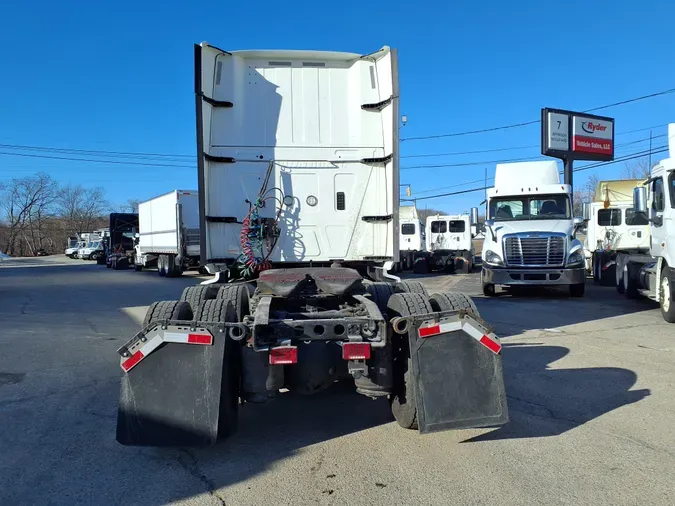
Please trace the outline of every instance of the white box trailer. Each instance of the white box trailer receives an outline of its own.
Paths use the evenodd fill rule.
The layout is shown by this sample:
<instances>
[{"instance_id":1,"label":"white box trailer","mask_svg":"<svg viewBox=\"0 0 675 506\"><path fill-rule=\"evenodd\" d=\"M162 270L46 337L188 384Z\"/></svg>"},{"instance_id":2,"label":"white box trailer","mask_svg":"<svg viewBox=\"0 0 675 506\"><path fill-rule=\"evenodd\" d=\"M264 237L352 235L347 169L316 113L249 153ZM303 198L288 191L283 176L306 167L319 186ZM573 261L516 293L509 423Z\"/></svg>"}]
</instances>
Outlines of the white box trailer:
<instances>
[{"instance_id":1,"label":"white box trailer","mask_svg":"<svg viewBox=\"0 0 675 506\"><path fill-rule=\"evenodd\" d=\"M351 381L361 395L390 398L392 414L401 426L423 432L504 424L508 419L498 339L488 329L470 298L462 294L428 294L420 283L386 276L398 255L398 78L396 52L387 47L368 55L314 51L225 51L204 43L195 47L195 81L202 262L215 278L184 290L179 301L159 301L150 306L141 330L118 350L123 375L116 439L124 445L207 445L236 431L239 402L264 402L275 398L281 389L307 394L320 393L341 379Z\"/></svg>"},{"instance_id":2,"label":"white box trailer","mask_svg":"<svg viewBox=\"0 0 675 506\"><path fill-rule=\"evenodd\" d=\"M159 275L172 277L181 275L183 271L199 265L200 251L199 218L199 198L197 190L175 190L139 204L139 230L136 247L135 269L139 271L146 267L157 265Z\"/></svg>"}]
</instances>

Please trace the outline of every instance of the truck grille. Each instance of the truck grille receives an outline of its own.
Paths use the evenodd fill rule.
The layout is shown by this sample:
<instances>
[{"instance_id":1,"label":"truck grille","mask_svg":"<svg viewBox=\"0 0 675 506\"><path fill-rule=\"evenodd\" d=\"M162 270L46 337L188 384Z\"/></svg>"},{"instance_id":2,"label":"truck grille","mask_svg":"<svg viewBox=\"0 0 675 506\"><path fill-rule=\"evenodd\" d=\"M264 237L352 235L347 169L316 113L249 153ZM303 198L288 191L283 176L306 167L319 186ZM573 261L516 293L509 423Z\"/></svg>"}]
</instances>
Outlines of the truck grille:
<instances>
[{"instance_id":1,"label":"truck grille","mask_svg":"<svg viewBox=\"0 0 675 506\"><path fill-rule=\"evenodd\" d=\"M554 236L534 237L508 236L504 238L504 248L506 264L510 266L537 267L558 267L564 265L565 255L565 237L561 235Z\"/></svg>"}]
</instances>

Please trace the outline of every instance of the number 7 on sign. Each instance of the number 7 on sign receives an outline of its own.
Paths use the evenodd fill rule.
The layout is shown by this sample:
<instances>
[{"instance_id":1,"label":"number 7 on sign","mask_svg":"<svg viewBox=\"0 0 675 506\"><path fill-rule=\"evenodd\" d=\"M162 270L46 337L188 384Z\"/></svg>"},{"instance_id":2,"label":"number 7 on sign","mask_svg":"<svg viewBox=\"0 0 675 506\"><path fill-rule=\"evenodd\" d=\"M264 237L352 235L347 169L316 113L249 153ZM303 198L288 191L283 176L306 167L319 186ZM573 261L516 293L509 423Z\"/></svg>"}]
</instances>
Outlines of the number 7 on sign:
<instances>
[{"instance_id":1,"label":"number 7 on sign","mask_svg":"<svg viewBox=\"0 0 675 506\"><path fill-rule=\"evenodd\" d=\"M560 129L561 125L561 121L559 120L557 121L558 127L556 128Z\"/></svg>"}]
</instances>

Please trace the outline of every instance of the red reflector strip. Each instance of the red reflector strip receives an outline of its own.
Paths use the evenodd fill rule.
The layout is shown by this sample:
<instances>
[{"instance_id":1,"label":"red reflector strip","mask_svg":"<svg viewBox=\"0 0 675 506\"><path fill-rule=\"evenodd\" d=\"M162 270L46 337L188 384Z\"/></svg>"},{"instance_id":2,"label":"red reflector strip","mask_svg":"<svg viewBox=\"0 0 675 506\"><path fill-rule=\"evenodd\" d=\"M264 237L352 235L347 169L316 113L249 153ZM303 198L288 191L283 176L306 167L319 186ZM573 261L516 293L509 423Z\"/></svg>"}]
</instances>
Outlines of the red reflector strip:
<instances>
[{"instance_id":1,"label":"red reflector strip","mask_svg":"<svg viewBox=\"0 0 675 506\"><path fill-rule=\"evenodd\" d=\"M439 334L441 333L441 329L439 324L431 327L421 327L419 330L419 336L422 337L427 337Z\"/></svg>"},{"instance_id":2,"label":"red reflector strip","mask_svg":"<svg viewBox=\"0 0 675 506\"><path fill-rule=\"evenodd\" d=\"M213 340L212 336L209 334L201 334L191 333L188 335L187 342L190 344L211 345Z\"/></svg>"},{"instance_id":3,"label":"red reflector strip","mask_svg":"<svg viewBox=\"0 0 675 506\"><path fill-rule=\"evenodd\" d=\"M140 362L144 357L143 353L139 349L130 357L121 364L122 368L127 372Z\"/></svg>"},{"instance_id":4,"label":"red reflector strip","mask_svg":"<svg viewBox=\"0 0 675 506\"><path fill-rule=\"evenodd\" d=\"M269 363L273 365L278 365L293 364L297 363L297 347L278 347L276 348L271 348L269 352Z\"/></svg>"},{"instance_id":5,"label":"red reflector strip","mask_svg":"<svg viewBox=\"0 0 675 506\"><path fill-rule=\"evenodd\" d=\"M370 359L371 355L371 347L369 343L345 343L343 346L342 355L344 360L366 360Z\"/></svg>"},{"instance_id":6,"label":"red reflector strip","mask_svg":"<svg viewBox=\"0 0 675 506\"><path fill-rule=\"evenodd\" d=\"M479 342L489 349L493 352L495 353L499 353L502 347L501 344L497 343L497 342L492 340L489 336L485 335L484 335L480 338Z\"/></svg>"}]
</instances>

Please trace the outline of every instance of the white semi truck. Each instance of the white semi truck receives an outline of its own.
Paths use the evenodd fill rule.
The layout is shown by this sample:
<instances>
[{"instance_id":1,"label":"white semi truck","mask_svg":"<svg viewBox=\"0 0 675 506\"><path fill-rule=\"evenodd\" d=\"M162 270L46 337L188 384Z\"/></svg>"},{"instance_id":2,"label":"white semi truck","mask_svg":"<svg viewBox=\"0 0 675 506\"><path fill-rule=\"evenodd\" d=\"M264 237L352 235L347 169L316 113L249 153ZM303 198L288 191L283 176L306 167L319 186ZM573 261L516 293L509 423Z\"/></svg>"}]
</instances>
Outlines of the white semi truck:
<instances>
[{"instance_id":1,"label":"white semi truck","mask_svg":"<svg viewBox=\"0 0 675 506\"><path fill-rule=\"evenodd\" d=\"M426 229L425 225L420 219L415 205L409 205L399 207L399 219L400 235L399 239L400 259L400 265L403 270L412 270L415 257L426 250Z\"/></svg>"},{"instance_id":2,"label":"white semi truck","mask_svg":"<svg viewBox=\"0 0 675 506\"><path fill-rule=\"evenodd\" d=\"M472 272L475 261L475 250L473 243L478 222L478 208L472 208L470 214L452 215L437 215L427 217L426 224L427 233L426 240L427 255L424 259L417 262L415 272L422 273L432 270L444 270L450 272L462 272L467 273Z\"/></svg>"},{"instance_id":3,"label":"white semi truck","mask_svg":"<svg viewBox=\"0 0 675 506\"><path fill-rule=\"evenodd\" d=\"M644 186L639 186L634 189L634 199L633 208L649 221L649 254L637 254L621 253L616 257L616 290L632 299L640 295L659 302L663 319L670 323L675 323L675 305L674 301L675 291L675 123L668 126L669 146L669 157L663 160L652 168L650 175Z\"/></svg>"},{"instance_id":4,"label":"white semi truck","mask_svg":"<svg viewBox=\"0 0 675 506\"><path fill-rule=\"evenodd\" d=\"M199 199L197 190L175 190L139 204L138 208L139 222L139 232L135 247L135 270L140 271L145 267L156 266L159 276L175 277L180 276L186 269L199 266L200 252L199 215Z\"/></svg>"},{"instance_id":5,"label":"white semi truck","mask_svg":"<svg viewBox=\"0 0 675 506\"><path fill-rule=\"evenodd\" d=\"M393 415L401 426L427 432L456 428L501 425L508 420L498 338L487 329L471 299L463 294L428 294L419 282L399 282L387 273L399 256L398 203L398 82L396 52L387 47L371 54L307 51L224 51L205 43L195 46L195 74L200 214L201 262L214 276L211 282L186 288L180 300L152 303L141 330L118 351L123 372L116 440L125 445L185 446L212 443L236 430L239 402L263 402L275 398L281 388L307 394L323 391L339 379L352 381L361 395L389 398ZM273 421L262 436L271 437L275 430Z\"/></svg>"},{"instance_id":6,"label":"white semi truck","mask_svg":"<svg viewBox=\"0 0 675 506\"><path fill-rule=\"evenodd\" d=\"M510 286L546 285L568 286L572 297L584 296L586 274L583 244L575 236L576 228L583 223L582 217L573 218L569 185L561 184L556 161L543 161L502 164L496 165L495 186L487 190L488 198L488 213L482 255L481 283L484 295L495 296L495 285Z\"/></svg>"},{"instance_id":7,"label":"white semi truck","mask_svg":"<svg viewBox=\"0 0 675 506\"><path fill-rule=\"evenodd\" d=\"M593 201L584 205L584 219L586 223L586 230L584 245L587 272L591 274L595 282L611 286L615 284L616 258L618 254L646 254L649 250L649 229L647 217L640 213L636 213L633 207L633 188L642 184L643 180L609 180L598 182Z\"/></svg>"}]
</instances>

